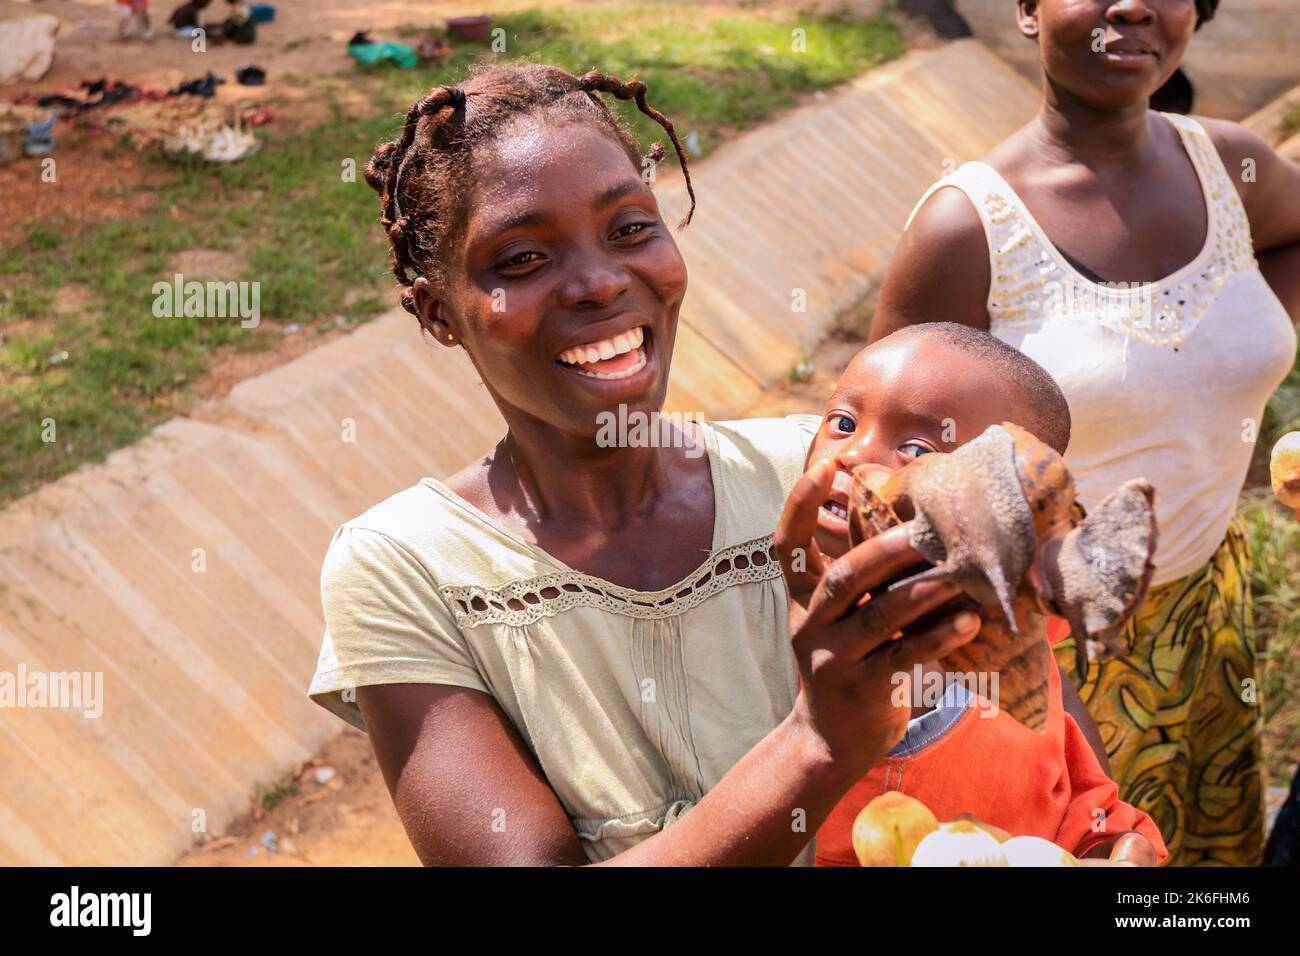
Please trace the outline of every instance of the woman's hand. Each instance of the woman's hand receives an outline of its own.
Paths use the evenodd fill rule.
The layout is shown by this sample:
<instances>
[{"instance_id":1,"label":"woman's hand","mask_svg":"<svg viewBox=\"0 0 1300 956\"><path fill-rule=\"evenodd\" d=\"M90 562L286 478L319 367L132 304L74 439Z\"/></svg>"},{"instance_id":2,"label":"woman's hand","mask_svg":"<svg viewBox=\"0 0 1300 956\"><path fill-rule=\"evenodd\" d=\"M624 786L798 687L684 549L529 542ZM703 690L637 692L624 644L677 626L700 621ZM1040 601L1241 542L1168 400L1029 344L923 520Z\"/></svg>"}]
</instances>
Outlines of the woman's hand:
<instances>
[{"instance_id":1,"label":"woman's hand","mask_svg":"<svg viewBox=\"0 0 1300 956\"><path fill-rule=\"evenodd\" d=\"M1157 855L1154 847L1149 840L1137 831L1129 830L1106 838L1093 845L1079 860L1082 864L1090 866L1126 866L1155 867L1157 863Z\"/></svg>"},{"instance_id":2,"label":"woman's hand","mask_svg":"<svg viewBox=\"0 0 1300 956\"><path fill-rule=\"evenodd\" d=\"M836 465L831 459L816 464L793 488L774 539L791 595L790 630L803 685L794 712L802 728L824 749L824 756L835 777L854 781L884 757L905 732L911 712L910 676L914 665L940 658L978 634L978 616L966 610L908 629L962 592L949 582L924 582L878 593L863 602L862 597L924 560L910 545L906 523L857 546L832 563L821 554L814 539L818 509L828 497ZM899 706L898 688L905 691Z\"/></svg>"}]
</instances>

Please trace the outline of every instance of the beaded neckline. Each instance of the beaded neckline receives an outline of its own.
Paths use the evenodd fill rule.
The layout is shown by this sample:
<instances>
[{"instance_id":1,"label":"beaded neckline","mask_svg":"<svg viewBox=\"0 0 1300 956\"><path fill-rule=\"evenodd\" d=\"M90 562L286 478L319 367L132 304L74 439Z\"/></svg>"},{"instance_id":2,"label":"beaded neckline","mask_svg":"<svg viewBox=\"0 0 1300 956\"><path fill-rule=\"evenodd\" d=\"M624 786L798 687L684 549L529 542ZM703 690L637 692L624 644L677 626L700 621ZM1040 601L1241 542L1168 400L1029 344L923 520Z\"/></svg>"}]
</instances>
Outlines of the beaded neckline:
<instances>
[{"instance_id":1,"label":"beaded neckline","mask_svg":"<svg viewBox=\"0 0 1300 956\"><path fill-rule=\"evenodd\" d=\"M954 175L965 181L960 184L980 208L989 234L991 278L987 305L991 327L1008 327L1040 322L1044 319L1087 314L1104 327L1150 345L1178 349L1197 326L1229 277L1255 263L1244 208L1207 135L1195 121L1163 114L1175 128L1197 174L1207 212L1206 238L1197 257L1158 281L1138 283L1098 283L1082 275L1054 245L1012 187L996 170L984 163L968 163Z\"/></svg>"}]
</instances>

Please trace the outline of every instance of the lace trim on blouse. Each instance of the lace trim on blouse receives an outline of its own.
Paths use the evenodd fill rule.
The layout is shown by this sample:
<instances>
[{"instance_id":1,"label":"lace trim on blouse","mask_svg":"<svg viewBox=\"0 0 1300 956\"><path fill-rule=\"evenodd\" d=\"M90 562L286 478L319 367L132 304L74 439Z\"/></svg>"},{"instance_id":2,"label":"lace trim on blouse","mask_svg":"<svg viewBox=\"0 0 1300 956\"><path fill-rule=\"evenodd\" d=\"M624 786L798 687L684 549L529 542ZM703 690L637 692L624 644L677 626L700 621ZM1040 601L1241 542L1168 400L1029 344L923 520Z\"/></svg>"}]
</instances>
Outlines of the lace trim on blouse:
<instances>
[{"instance_id":1,"label":"lace trim on blouse","mask_svg":"<svg viewBox=\"0 0 1300 956\"><path fill-rule=\"evenodd\" d=\"M459 626L470 628L486 624L523 626L577 607L596 607L619 615L644 619L662 619L682 614L730 586L773 579L783 574L773 544L772 534L735 544L712 554L702 565L680 582L658 592L644 592L618 586L594 576L575 571L554 572L490 588L475 586L444 586L440 589L450 604Z\"/></svg>"}]
</instances>

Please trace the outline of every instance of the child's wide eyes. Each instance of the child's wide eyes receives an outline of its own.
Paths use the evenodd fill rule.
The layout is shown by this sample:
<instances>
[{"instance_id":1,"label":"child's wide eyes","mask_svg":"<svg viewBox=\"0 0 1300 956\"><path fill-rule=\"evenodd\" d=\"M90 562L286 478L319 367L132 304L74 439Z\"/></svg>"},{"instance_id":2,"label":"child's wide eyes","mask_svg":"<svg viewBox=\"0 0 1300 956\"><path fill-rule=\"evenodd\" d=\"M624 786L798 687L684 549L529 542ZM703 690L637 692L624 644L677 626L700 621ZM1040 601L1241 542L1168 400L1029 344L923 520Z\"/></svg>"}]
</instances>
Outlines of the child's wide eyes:
<instances>
[{"instance_id":1,"label":"child's wide eyes","mask_svg":"<svg viewBox=\"0 0 1300 956\"><path fill-rule=\"evenodd\" d=\"M844 434L852 434L856 429L856 423L853 418L845 414L839 413L834 413L827 418L832 430Z\"/></svg>"},{"instance_id":2,"label":"child's wide eyes","mask_svg":"<svg viewBox=\"0 0 1300 956\"><path fill-rule=\"evenodd\" d=\"M935 451L926 445L918 442L908 442L897 449L900 455L905 458L914 460L925 454Z\"/></svg>"}]
</instances>

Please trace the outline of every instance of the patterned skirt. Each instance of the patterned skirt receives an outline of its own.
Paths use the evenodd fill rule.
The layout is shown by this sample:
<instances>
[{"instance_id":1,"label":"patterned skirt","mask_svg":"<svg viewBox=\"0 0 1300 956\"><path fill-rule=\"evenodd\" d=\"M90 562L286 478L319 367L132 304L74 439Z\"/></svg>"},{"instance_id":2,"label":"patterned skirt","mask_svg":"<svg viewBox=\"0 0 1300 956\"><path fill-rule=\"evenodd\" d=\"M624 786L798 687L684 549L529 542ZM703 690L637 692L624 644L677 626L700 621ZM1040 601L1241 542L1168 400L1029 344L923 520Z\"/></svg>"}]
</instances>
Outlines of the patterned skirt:
<instances>
[{"instance_id":1,"label":"patterned skirt","mask_svg":"<svg viewBox=\"0 0 1300 956\"><path fill-rule=\"evenodd\" d=\"M1258 866L1262 855L1264 817L1260 711L1251 607L1249 547L1243 521L1235 518L1222 544L1205 566L1184 578L1155 587L1126 631L1128 658L1091 664L1078 692L1099 726L1122 799L1153 817L1170 852L1166 865ZM1059 665L1076 680L1073 637L1053 646Z\"/></svg>"}]
</instances>

